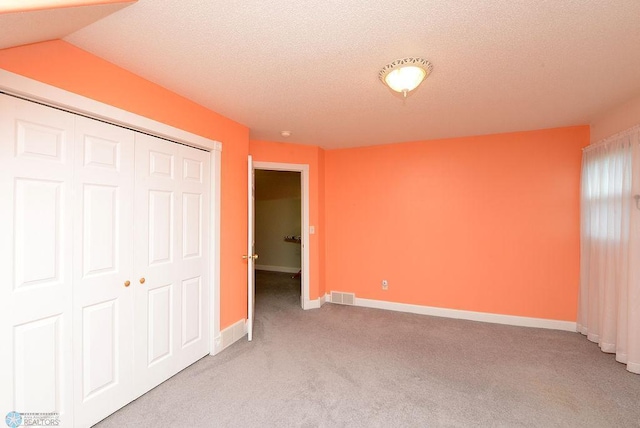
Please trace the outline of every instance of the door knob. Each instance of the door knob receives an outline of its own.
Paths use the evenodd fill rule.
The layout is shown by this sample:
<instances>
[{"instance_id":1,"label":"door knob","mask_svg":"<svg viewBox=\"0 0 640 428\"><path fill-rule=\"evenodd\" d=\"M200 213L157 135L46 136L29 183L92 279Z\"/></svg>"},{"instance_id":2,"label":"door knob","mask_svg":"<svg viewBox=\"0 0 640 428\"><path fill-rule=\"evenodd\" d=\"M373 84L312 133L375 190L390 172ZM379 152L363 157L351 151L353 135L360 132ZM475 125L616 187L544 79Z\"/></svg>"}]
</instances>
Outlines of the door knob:
<instances>
[{"instance_id":1,"label":"door knob","mask_svg":"<svg viewBox=\"0 0 640 428\"><path fill-rule=\"evenodd\" d=\"M252 255L243 255L242 258L246 260L247 259L251 259L255 260L258 259L258 255L256 254Z\"/></svg>"},{"instance_id":2,"label":"door knob","mask_svg":"<svg viewBox=\"0 0 640 428\"><path fill-rule=\"evenodd\" d=\"M124 282L124 286L127 287L131 286L130 285L130 281L128 280L127 280Z\"/></svg>"},{"instance_id":3,"label":"door knob","mask_svg":"<svg viewBox=\"0 0 640 428\"><path fill-rule=\"evenodd\" d=\"M143 276L142 278L140 278L139 282L141 283L139 284L143 284L145 283L145 279Z\"/></svg>"}]
</instances>

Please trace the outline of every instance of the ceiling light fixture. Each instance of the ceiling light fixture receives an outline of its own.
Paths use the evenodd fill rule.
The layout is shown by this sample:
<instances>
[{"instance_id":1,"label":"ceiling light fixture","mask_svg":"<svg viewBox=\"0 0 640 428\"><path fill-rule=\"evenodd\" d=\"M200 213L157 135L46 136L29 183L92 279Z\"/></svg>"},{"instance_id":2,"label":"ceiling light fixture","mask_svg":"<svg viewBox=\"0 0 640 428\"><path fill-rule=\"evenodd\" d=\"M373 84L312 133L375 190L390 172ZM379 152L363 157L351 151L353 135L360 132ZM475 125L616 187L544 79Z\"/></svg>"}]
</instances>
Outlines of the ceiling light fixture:
<instances>
[{"instance_id":1,"label":"ceiling light fixture","mask_svg":"<svg viewBox=\"0 0 640 428\"><path fill-rule=\"evenodd\" d=\"M430 74L433 68L432 64L428 61L424 59L415 57L409 57L396 60L386 65L379 73L379 79L392 90L402 94L405 99L410 92L416 89Z\"/></svg>"}]
</instances>

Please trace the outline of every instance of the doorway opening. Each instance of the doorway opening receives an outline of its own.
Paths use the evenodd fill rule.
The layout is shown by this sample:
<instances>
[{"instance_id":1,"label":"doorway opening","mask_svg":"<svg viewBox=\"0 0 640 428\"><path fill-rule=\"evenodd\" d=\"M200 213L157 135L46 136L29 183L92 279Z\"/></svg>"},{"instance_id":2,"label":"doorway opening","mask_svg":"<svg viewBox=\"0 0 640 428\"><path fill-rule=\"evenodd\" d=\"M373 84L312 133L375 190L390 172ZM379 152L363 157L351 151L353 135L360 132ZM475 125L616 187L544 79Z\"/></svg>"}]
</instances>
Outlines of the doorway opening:
<instances>
[{"instance_id":1,"label":"doorway opening","mask_svg":"<svg viewBox=\"0 0 640 428\"><path fill-rule=\"evenodd\" d=\"M268 289L276 293L278 284L291 286L300 280L302 263L302 226L301 173L296 171L288 171L266 170L256 169L255 174L255 252L261 256L256 262L256 293L263 292ZM297 286L298 298L302 295L301 287Z\"/></svg>"},{"instance_id":2,"label":"doorway opening","mask_svg":"<svg viewBox=\"0 0 640 428\"><path fill-rule=\"evenodd\" d=\"M298 284L300 304L303 309L310 309L309 290L309 183L308 165L264 162L253 162L255 185L255 224L255 248L259 258L254 265L257 271L256 279L271 282L279 276L290 286L294 283Z\"/></svg>"}]
</instances>

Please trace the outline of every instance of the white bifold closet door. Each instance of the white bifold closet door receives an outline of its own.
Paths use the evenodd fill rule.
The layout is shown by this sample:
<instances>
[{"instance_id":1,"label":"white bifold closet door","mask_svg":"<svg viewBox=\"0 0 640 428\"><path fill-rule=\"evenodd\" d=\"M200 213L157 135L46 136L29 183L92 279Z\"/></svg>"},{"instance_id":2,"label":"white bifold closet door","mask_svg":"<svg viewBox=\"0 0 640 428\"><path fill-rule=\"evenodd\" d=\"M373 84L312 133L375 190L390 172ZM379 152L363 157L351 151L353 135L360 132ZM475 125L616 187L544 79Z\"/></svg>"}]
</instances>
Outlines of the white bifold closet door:
<instances>
[{"instance_id":1,"label":"white bifold closet door","mask_svg":"<svg viewBox=\"0 0 640 428\"><path fill-rule=\"evenodd\" d=\"M62 426L91 426L210 352L208 338L210 153L9 96L0 95L0 298L0 331L3 343L0 359L0 409L6 412L58 412Z\"/></svg>"},{"instance_id":2,"label":"white bifold closet door","mask_svg":"<svg viewBox=\"0 0 640 428\"><path fill-rule=\"evenodd\" d=\"M75 420L76 426L89 426L112 413L134 399L134 374L133 367L134 301L133 278L134 270L133 239L134 157L134 131L82 117L76 115L74 187L75 191L73 285L74 312Z\"/></svg>"},{"instance_id":3,"label":"white bifold closet door","mask_svg":"<svg viewBox=\"0 0 640 428\"><path fill-rule=\"evenodd\" d=\"M6 96L0 94L0 320L0 339L0 407L3 419L9 411L58 413L67 426L73 426L72 301L72 265L73 161L74 117L63 112Z\"/></svg>"},{"instance_id":4,"label":"white bifold closet door","mask_svg":"<svg viewBox=\"0 0 640 428\"><path fill-rule=\"evenodd\" d=\"M136 134L136 194L135 198L136 226L134 234L136 274L135 283L135 372L139 379L140 394L147 391L203 356L208 352L208 296L209 176L209 153L142 134Z\"/></svg>"}]
</instances>

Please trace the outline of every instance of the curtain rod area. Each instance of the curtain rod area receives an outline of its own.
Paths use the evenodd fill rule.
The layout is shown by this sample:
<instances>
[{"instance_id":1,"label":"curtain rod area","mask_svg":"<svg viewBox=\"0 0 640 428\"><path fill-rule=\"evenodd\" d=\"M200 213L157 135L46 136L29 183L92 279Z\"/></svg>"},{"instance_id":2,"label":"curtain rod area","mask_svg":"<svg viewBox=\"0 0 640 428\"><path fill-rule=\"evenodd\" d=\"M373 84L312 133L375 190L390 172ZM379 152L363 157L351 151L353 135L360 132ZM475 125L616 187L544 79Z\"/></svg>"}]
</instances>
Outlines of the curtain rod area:
<instances>
[{"instance_id":1,"label":"curtain rod area","mask_svg":"<svg viewBox=\"0 0 640 428\"><path fill-rule=\"evenodd\" d=\"M621 138L623 138L635 132L640 132L640 124L636 125L622 131L612 135L593 144L591 144L581 149L584 151L588 151L595 148L605 145Z\"/></svg>"}]
</instances>

